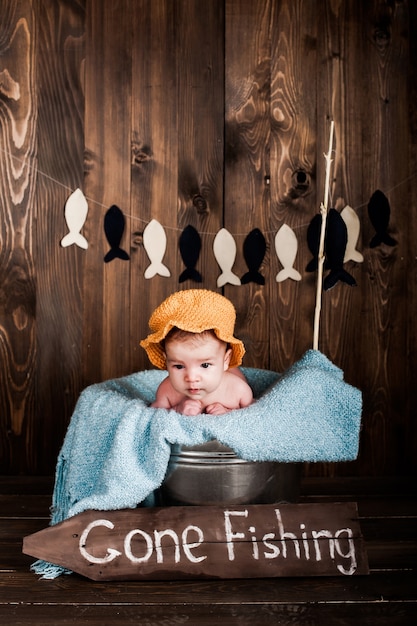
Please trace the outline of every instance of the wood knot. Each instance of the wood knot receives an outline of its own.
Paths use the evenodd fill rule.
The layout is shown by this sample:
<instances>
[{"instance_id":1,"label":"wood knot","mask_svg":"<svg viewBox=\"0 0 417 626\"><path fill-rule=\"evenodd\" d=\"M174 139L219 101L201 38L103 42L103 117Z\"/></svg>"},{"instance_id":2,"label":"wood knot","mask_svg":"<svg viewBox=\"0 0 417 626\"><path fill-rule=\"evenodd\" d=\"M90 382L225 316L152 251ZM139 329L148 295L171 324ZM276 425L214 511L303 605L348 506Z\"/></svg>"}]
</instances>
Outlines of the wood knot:
<instances>
[{"instance_id":1,"label":"wood knot","mask_svg":"<svg viewBox=\"0 0 417 626\"><path fill-rule=\"evenodd\" d=\"M143 163L152 159L152 152L150 147L145 145L141 145L135 142L132 142L131 151L131 164L138 166L142 165Z\"/></svg>"},{"instance_id":2,"label":"wood knot","mask_svg":"<svg viewBox=\"0 0 417 626\"><path fill-rule=\"evenodd\" d=\"M95 154L90 150L86 148L84 151L83 157L83 161L84 175L87 176L94 168L94 166L97 161Z\"/></svg>"},{"instance_id":3,"label":"wood knot","mask_svg":"<svg viewBox=\"0 0 417 626\"><path fill-rule=\"evenodd\" d=\"M208 212L207 203L204 197L200 194L195 194L192 199L193 206L196 208L198 214L204 214Z\"/></svg>"},{"instance_id":4,"label":"wood knot","mask_svg":"<svg viewBox=\"0 0 417 626\"><path fill-rule=\"evenodd\" d=\"M292 186L291 189L290 194L292 198L300 197L304 195L308 192L310 188L311 180L309 173L304 170L303 168L299 168L293 172L291 179Z\"/></svg>"},{"instance_id":5,"label":"wood knot","mask_svg":"<svg viewBox=\"0 0 417 626\"><path fill-rule=\"evenodd\" d=\"M143 246L143 232L139 231L134 231L132 235L132 246L133 244L136 248L137 247Z\"/></svg>"},{"instance_id":6,"label":"wood knot","mask_svg":"<svg viewBox=\"0 0 417 626\"><path fill-rule=\"evenodd\" d=\"M0 74L0 92L8 98L17 101L20 99L20 87L19 83L14 80L7 69L4 69Z\"/></svg>"},{"instance_id":7,"label":"wood knot","mask_svg":"<svg viewBox=\"0 0 417 626\"><path fill-rule=\"evenodd\" d=\"M391 34L389 28L386 26L381 26L374 29L374 40L377 47L381 52L389 46L391 38Z\"/></svg>"},{"instance_id":8,"label":"wood knot","mask_svg":"<svg viewBox=\"0 0 417 626\"><path fill-rule=\"evenodd\" d=\"M29 319L26 309L23 305L19 305L13 310L12 315L14 324L17 329L21 331L25 329L28 325Z\"/></svg>"}]
</instances>

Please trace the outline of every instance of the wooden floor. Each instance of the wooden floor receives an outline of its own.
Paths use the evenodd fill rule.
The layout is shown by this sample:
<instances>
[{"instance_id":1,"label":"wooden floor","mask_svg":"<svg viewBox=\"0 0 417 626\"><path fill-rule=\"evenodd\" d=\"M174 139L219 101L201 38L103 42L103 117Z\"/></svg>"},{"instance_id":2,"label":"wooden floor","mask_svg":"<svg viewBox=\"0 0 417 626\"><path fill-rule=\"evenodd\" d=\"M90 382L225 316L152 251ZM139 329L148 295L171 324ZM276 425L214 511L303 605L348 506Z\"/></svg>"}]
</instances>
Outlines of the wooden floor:
<instances>
[{"instance_id":1,"label":"wooden floor","mask_svg":"<svg viewBox=\"0 0 417 626\"><path fill-rule=\"evenodd\" d=\"M214 581L126 582L92 582L77 575L63 576L54 580L41 580L28 570L32 559L21 553L22 538L48 526L48 509L51 500L52 480L45 478L20 478L2 477L0 484L0 625L17 625L98 624L102 625L137 624L145 626L253 625L366 626L417 624L417 500L415 494L415 481L411 479L312 479L303 481L301 502L357 501L371 571L369 576L346 576L322 578L291 578Z\"/></svg>"}]
</instances>

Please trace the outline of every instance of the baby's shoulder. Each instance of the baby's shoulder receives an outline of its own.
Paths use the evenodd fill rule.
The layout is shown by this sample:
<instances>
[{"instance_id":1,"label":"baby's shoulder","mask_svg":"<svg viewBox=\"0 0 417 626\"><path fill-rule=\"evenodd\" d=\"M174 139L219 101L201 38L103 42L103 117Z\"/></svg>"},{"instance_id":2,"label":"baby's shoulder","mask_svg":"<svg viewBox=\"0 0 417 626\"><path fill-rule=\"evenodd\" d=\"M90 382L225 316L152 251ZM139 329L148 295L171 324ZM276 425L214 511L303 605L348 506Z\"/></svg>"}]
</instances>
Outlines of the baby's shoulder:
<instances>
[{"instance_id":1,"label":"baby's shoulder","mask_svg":"<svg viewBox=\"0 0 417 626\"><path fill-rule=\"evenodd\" d=\"M173 387L171 382L169 376L168 376L162 380L158 387L157 392L157 398L169 398L170 402L174 402L177 398L178 394Z\"/></svg>"},{"instance_id":2,"label":"baby's shoulder","mask_svg":"<svg viewBox=\"0 0 417 626\"><path fill-rule=\"evenodd\" d=\"M158 389L162 389L161 390L171 387L171 383L168 374L160 383L158 387Z\"/></svg>"},{"instance_id":3,"label":"baby's shoulder","mask_svg":"<svg viewBox=\"0 0 417 626\"><path fill-rule=\"evenodd\" d=\"M226 376L227 387L233 390L237 393L241 393L246 395L253 393L246 379L239 369L239 374L236 372L238 371L228 370L225 372Z\"/></svg>"}]
</instances>

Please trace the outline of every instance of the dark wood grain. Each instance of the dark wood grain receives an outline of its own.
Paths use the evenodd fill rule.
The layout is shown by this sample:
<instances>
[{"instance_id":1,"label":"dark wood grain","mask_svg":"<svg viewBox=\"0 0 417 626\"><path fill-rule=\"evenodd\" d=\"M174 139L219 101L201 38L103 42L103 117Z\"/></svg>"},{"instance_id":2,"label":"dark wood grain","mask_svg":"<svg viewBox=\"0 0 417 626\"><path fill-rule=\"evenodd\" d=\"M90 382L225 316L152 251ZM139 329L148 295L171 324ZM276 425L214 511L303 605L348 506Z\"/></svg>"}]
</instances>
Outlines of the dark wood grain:
<instances>
[{"instance_id":1,"label":"dark wood grain","mask_svg":"<svg viewBox=\"0 0 417 626\"><path fill-rule=\"evenodd\" d=\"M404 443L400 445L403 451L402 462L403 473L414 473L412 466L412 459L416 457L417 443L417 420L406 418L414 413L413 407L417 404L417 388L414 384L414 377L413 373L417 367L417 326L412 312L416 310L417 304L417 290L411 288L407 295L407 310L412 313L407 316L407 358L408 366L406 374L407 386L408 391L404 407ZM406 201L408 206L417 206L417 188L415 172L417 172L417 112L412 103L417 101L417 81L410 79L408 92L410 141L409 160L410 179L408 185L410 194ZM408 56L408 63L413 65L417 56L417 42L415 37L409 35L417 30L417 3L409 3L409 20L408 33L409 37ZM417 239L417 224L415 220L409 218L407 226L407 250ZM407 276L417 277L416 269L417 265L415 256L410 255Z\"/></svg>"},{"instance_id":2,"label":"dark wood grain","mask_svg":"<svg viewBox=\"0 0 417 626\"><path fill-rule=\"evenodd\" d=\"M177 31L176 35L178 91L177 108L178 144L178 237L183 229L189 225L197 229L201 237L201 251L197 267L203 279L202 287L217 290L216 282L219 269L215 261L212 248L214 236L223 225L224 198L223 192L224 142L224 40L221 35L224 30L224 0L202 3L198 0L179 0L177 4ZM187 280L176 288L194 288L200 286L191 280ZM185 266L180 266L181 272Z\"/></svg>"},{"instance_id":3,"label":"dark wood grain","mask_svg":"<svg viewBox=\"0 0 417 626\"><path fill-rule=\"evenodd\" d=\"M211 626L215 624L227 624L233 626L268 626L274 622L287 626L296 623L300 625L329 623L342 626L359 622L364 626L402 626L413 623L417 604L413 602L399 605L378 603L366 605L359 602L352 605L341 603L331 607L314 603L308 604L301 603L290 607L281 604L269 606L245 603L238 607L232 604L218 606L214 604L202 606L198 605L151 606L122 605L109 621L108 607L76 605L65 607L65 619L75 622L81 626L95 624L137 624L139 619L143 624L168 624L173 626L190 622L200 626ZM66 623L57 620L56 608L23 605L4 608L0 606L0 616L11 623L36 625Z\"/></svg>"},{"instance_id":4,"label":"dark wood grain","mask_svg":"<svg viewBox=\"0 0 417 626\"><path fill-rule=\"evenodd\" d=\"M85 183L86 195L93 199L86 224L91 242L84 283L83 372L85 384L126 374L129 368L131 347L129 318L130 290L130 262L118 258L104 264L104 256L110 248L104 234L104 219L106 211L114 204L123 212L125 219L125 228L120 246L129 253L131 223L130 218L131 99L132 39L132 3L125 3L121 6L111 3L104 4L94 1L89 2L86 15L88 38L85 67L86 82L85 145L89 162Z\"/></svg>"},{"instance_id":5,"label":"dark wood grain","mask_svg":"<svg viewBox=\"0 0 417 626\"><path fill-rule=\"evenodd\" d=\"M225 41L225 213L224 225L235 238L238 250L234 271L241 278L248 270L242 254L245 237L257 227L267 239L268 250L259 272L265 277L265 286L251 282L239 287L226 285L224 294L231 299L237 310L237 334L243 341L247 351L244 362L246 366L269 367L269 300L270 296L269 279L270 246L269 235L270 196L267 182L270 171L269 156L270 125L269 118L271 78L271 50L270 46L271 2L259 1L249 3L229 1L225 2L226 12Z\"/></svg>"},{"instance_id":6,"label":"dark wood grain","mask_svg":"<svg viewBox=\"0 0 417 626\"><path fill-rule=\"evenodd\" d=\"M66 248L60 247L60 240L69 230L63 218L66 200L73 191L83 186L84 128L84 87L83 64L85 52L85 15L83 3L71 6L64 2L47 1L36 5L37 31L37 52L36 61L38 168L35 216L36 251L35 255L36 279L37 401L30 425L31 431L30 440L37 457L32 462L40 474L53 471L52 457L57 455L76 401L83 385L81 378L83 269L86 252L75 245Z\"/></svg>"},{"instance_id":7,"label":"dark wood grain","mask_svg":"<svg viewBox=\"0 0 417 626\"><path fill-rule=\"evenodd\" d=\"M36 133L36 53L35 20L28 3L5 2L4 17L1 21L1 98L0 109L1 129L1 212L2 216L0 228L0 385L3 391L0 395L0 415L2 434L0 439L1 463L4 472L10 467L15 474L23 468L26 473L36 464L33 451L34 441L28 451L25 444L26 433L33 427L36 383L36 291L33 224L34 220L33 205L35 200L37 152Z\"/></svg>"},{"instance_id":8,"label":"dark wood grain","mask_svg":"<svg viewBox=\"0 0 417 626\"><path fill-rule=\"evenodd\" d=\"M270 348L270 368L279 371L284 371L306 350L312 347L313 337L313 315L316 286L316 275L304 271L311 257L306 242L307 226L320 207L316 186L317 165L316 158L316 115L317 85L311 78L315 75L317 65L318 13L312 3L288 1L275 6L272 16L271 93L270 121L271 125L271 152L270 163L271 185L271 274L270 317L271 321ZM274 240L275 234L284 224L292 228L297 238L298 250L294 267L300 272L302 279L298 282L290 279L277 283L276 276L281 267L275 252Z\"/></svg>"},{"instance_id":9,"label":"dark wood grain","mask_svg":"<svg viewBox=\"0 0 417 626\"><path fill-rule=\"evenodd\" d=\"M316 214L325 198L326 163L324 155L329 149L330 125L333 120L335 130L331 156L330 183L328 208L335 208L340 212L348 205L356 209L363 204L361 185L362 178L361 157L353 147L357 142L357 137L361 132L362 116L358 114L357 91L358 80L363 81L364 75L357 76L355 70L363 61L366 54L363 42L363 34L352 18L350 2L339 6L327 5L319 20L319 33L317 41L317 61L316 186ZM321 311L319 348L345 371L346 380L363 388L358 380L356 363L364 344L357 340L362 330L359 265L349 262L344 268L359 282L359 288L349 286L340 280L331 291L323 291L321 298ZM339 470L328 464L308 467L308 472L332 475ZM340 467L340 473L346 470L351 473L351 468ZM356 247L363 252L360 239ZM364 220L360 213L361 225Z\"/></svg>"},{"instance_id":10,"label":"dark wood grain","mask_svg":"<svg viewBox=\"0 0 417 626\"><path fill-rule=\"evenodd\" d=\"M132 16L135 34L132 45L132 118L131 201L132 229L131 234L130 305L131 345L131 371L137 371L151 367L146 354L138 342L149 334L148 322L153 310L174 291L179 274L177 217L178 175L177 88L177 62L176 35L180 36L181 29L176 26L175 3L168 1L161 2L140 1ZM150 262L143 245L143 231L152 218L158 220L165 232L167 247L163 261L170 271L171 277L156 276L151 279L144 279L144 273Z\"/></svg>"},{"instance_id":11,"label":"dark wood grain","mask_svg":"<svg viewBox=\"0 0 417 626\"><path fill-rule=\"evenodd\" d=\"M314 603L352 603L373 604L381 600L381 594L387 602L416 602L414 584L417 579L415 571L384 571L372 573L368 576L348 578L344 577L315 578L247 579L224 581L132 581L128 582L112 581L90 581L78 575L63 576L51 581L41 581L21 564L17 572L6 571L1 573L1 594L8 604L33 603L41 600L45 603L72 606L80 604L97 606L97 594L102 594L111 608L112 615L117 606L130 605L143 606L174 605L183 604L188 608L198 604L202 607L219 606L230 604L236 607L255 604L267 606Z\"/></svg>"},{"instance_id":12,"label":"dark wood grain","mask_svg":"<svg viewBox=\"0 0 417 626\"><path fill-rule=\"evenodd\" d=\"M366 404L366 417L364 425L362 454L360 460L365 471L372 473L376 466L388 467L402 462L403 452L398 438L404 430L404 417L406 413L406 396L398 393L407 374L407 337L400 331L408 293L407 268L404 262L405 239L409 226L407 216L398 208L406 204L407 186L402 183L407 176L408 157L403 149L406 141L406 101L399 96L406 87L407 80L402 69L406 60L404 45L407 16L403 6L390 7L388 2L381 5L375 2L368 5L363 22L366 27L363 35L367 60L366 87L371 95L367 101L364 129L363 202L368 202L371 195L377 188L383 190L391 205L389 231L398 243L392 247L382 244L375 248L368 248L374 232L367 215L366 207L362 210L363 238L366 259L361 280L362 319L360 329L361 344L371 346L375 338L380 338L373 346L374 355L372 359L356 360L357 366L351 366L353 382L362 378ZM374 449L372 440L379 440L381 445ZM396 139L393 141L394 125Z\"/></svg>"}]
</instances>

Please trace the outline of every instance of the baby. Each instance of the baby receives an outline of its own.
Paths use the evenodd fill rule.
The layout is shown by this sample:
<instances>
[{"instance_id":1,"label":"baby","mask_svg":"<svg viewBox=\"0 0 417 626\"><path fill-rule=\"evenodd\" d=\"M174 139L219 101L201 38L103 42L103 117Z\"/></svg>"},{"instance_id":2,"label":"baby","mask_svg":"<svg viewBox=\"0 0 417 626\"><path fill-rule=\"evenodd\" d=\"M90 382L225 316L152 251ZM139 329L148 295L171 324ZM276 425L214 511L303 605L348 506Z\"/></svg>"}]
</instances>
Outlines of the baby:
<instances>
[{"instance_id":1,"label":"baby","mask_svg":"<svg viewBox=\"0 0 417 626\"><path fill-rule=\"evenodd\" d=\"M147 352L150 362L162 369L167 369L168 375L158 387L153 407L171 409L186 415L196 415L202 413L221 415L231 410L247 406L253 402L252 391L239 367L245 350L242 342L234 337L235 309L229 300L217 293L200 289L192 289L174 293L155 310L148 323L153 333L140 343Z\"/></svg>"}]
</instances>

